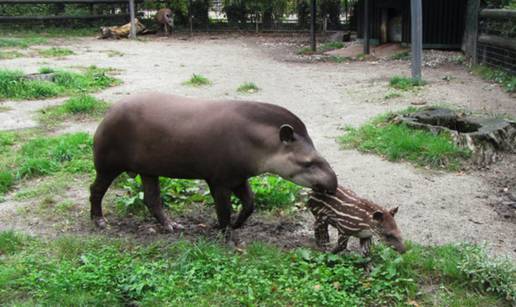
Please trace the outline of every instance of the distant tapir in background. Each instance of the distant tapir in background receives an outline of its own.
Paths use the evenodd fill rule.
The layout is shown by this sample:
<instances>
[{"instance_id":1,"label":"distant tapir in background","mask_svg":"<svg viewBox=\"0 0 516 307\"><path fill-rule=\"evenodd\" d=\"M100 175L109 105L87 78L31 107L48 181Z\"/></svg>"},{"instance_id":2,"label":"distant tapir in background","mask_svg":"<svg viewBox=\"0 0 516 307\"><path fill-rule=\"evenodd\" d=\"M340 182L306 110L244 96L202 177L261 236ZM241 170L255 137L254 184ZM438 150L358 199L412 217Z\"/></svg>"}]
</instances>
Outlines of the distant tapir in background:
<instances>
[{"instance_id":1,"label":"distant tapir in background","mask_svg":"<svg viewBox=\"0 0 516 307\"><path fill-rule=\"evenodd\" d=\"M394 217L399 208L387 210L365 199L359 197L351 191L340 186L338 186L336 195L332 195L315 191L311 193L308 203L308 207L314 215L316 219L314 229L317 245L322 248L326 248L329 243L329 239L328 226L330 225L336 228L339 236L337 245L332 252L337 253L346 250L349 238L351 236L360 238L360 245L364 256L368 256L371 242L372 236L376 235L388 245L402 254L405 250L400 231L394 219Z\"/></svg>"},{"instance_id":2,"label":"distant tapir in background","mask_svg":"<svg viewBox=\"0 0 516 307\"><path fill-rule=\"evenodd\" d=\"M155 17L156 23L157 21L159 31L163 30L167 36L168 35L172 32L172 31L174 24L174 19L172 10L167 8L161 8L157 13Z\"/></svg>"},{"instance_id":3,"label":"distant tapir in background","mask_svg":"<svg viewBox=\"0 0 516 307\"><path fill-rule=\"evenodd\" d=\"M150 211L168 231L182 227L172 222L164 212L160 196L159 176L188 179L203 179L207 182L214 200L220 228L226 230L230 223L232 206L230 200L232 193L242 201L242 209L232 228L240 228L254 210L253 195L247 179L266 172L278 175L297 184L327 193L335 193L338 179L329 164L316 150L303 122L291 112L279 106L265 103L221 100L211 101L154 93L146 93L128 97L113 105L97 129L94 138L94 163L97 177L91 187L91 217L99 227L104 227L106 223L103 217L101 203L103 196L114 179L123 172L141 174L144 188L144 200Z\"/></svg>"}]
</instances>

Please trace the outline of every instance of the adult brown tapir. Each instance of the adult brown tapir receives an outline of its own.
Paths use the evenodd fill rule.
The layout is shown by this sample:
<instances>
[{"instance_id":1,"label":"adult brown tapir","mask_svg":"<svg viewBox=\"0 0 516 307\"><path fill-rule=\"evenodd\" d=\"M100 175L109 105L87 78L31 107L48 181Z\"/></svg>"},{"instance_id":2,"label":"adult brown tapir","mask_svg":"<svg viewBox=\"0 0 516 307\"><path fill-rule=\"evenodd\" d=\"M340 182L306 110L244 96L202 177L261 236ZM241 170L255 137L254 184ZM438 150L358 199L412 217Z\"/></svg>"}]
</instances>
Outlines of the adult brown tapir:
<instances>
[{"instance_id":1,"label":"adult brown tapir","mask_svg":"<svg viewBox=\"0 0 516 307\"><path fill-rule=\"evenodd\" d=\"M232 208L230 198L233 193L242 201L242 209L232 228L240 228L254 210L253 195L248 182L248 178L264 173L273 173L300 185L333 194L337 187L336 175L325 159L317 152L303 122L296 116L284 108L268 103L236 101L213 101L188 98L156 93L145 93L128 97L113 105L97 129L94 138L94 159L96 178L91 187L91 217L99 227L105 227L101 204L103 196L114 179L123 172L141 174L144 188L144 200L150 211L167 230L182 229L181 225L172 222L164 212L160 197L159 176L188 179L204 179L207 183L214 200L220 228L225 230L230 224Z\"/></svg>"}]
</instances>

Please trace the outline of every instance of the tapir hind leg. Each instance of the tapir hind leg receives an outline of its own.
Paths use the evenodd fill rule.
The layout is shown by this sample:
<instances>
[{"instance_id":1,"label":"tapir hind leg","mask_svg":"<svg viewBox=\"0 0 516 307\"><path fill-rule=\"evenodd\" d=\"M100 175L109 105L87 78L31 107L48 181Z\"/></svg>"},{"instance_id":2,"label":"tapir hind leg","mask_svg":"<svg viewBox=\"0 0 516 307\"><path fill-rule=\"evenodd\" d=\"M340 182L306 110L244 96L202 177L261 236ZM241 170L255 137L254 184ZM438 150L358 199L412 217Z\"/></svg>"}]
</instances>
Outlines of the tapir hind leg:
<instances>
[{"instance_id":1,"label":"tapir hind leg","mask_svg":"<svg viewBox=\"0 0 516 307\"><path fill-rule=\"evenodd\" d=\"M246 221L253 212L255 207L254 206L254 199L252 191L247 180L237 187L238 188L233 189L233 193L239 198L242 204L242 208L239 214L237 219L233 225L233 229L241 228Z\"/></svg>"},{"instance_id":2,"label":"tapir hind leg","mask_svg":"<svg viewBox=\"0 0 516 307\"><path fill-rule=\"evenodd\" d=\"M103 216L102 209L102 200L105 194L112 182L120 173L103 173L97 172L95 181L90 187L90 199L91 207L90 214L91 218L98 227L102 228L106 228L106 222Z\"/></svg>"},{"instance_id":3,"label":"tapir hind leg","mask_svg":"<svg viewBox=\"0 0 516 307\"><path fill-rule=\"evenodd\" d=\"M172 222L163 210L163 206L160 195L159 177L142 176L142 178L144 189L144 201L152 215L156 218L167 231L173 231L176 229L183 229L184 227L177 223Z\"/></svg>"}]
</instances>

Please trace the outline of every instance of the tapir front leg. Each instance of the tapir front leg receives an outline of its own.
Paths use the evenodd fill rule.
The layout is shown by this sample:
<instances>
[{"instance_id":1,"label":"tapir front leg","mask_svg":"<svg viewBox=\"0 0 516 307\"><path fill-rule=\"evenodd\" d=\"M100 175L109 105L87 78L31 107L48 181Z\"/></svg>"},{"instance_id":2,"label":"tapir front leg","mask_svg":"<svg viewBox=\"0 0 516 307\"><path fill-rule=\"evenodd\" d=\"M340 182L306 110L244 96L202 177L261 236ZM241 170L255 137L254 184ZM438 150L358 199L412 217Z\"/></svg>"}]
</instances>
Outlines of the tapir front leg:
<instances>
[{"instance_id":1,"label":"tapir front leg","mask_svg":"<svg viewBox=\"0 0 516 307\"><path fill-rule=\"evenodd\" d=\"M231 220L231 195L232 191L224 187L216 186L209 184L211 194L214 199L215 203L215 207L219 224L218 228L222 230L226 230L230 224Z\"/></svg>"},{"instance_id":2,"label":"tapir front leg","mask_svg":"<svg viewBox=\"0 0 516 307\"><path fill-rule=\"evenodd\" d=\"M336 254L341 252L347 250L347 247L350 236L339 232L337 245L336 246L332 251L332 253Z\"/></svg>"},{"instance_id":3,"label":"tapir front leg","mask_svg":"<svg viewBox=\"0 0 516 307\"><path fill-rule=\"evenodd\" d=\"M239 214L237 219L233 225L233 228L236 229L242 227L245 222L254 211L254 199L252 191L247 180L237 187L238 188L233 189L233 192L237 198L239 198L242 204L242 208Z\"/></svg>"},{"instance_id":4,"label":"tapir front leg","mask_svg":"<svg viewBox=\"0 0 516 307\"><path fill-rule=\"evenodd\" d=\"M329 226L327 219L325 216L319 216L321 217L316 217L316 220L314 224L314 233L316 241L317 246L325 250L328 248L329 242L330 241L328 228Z\"/></svg>"}]
</instances>

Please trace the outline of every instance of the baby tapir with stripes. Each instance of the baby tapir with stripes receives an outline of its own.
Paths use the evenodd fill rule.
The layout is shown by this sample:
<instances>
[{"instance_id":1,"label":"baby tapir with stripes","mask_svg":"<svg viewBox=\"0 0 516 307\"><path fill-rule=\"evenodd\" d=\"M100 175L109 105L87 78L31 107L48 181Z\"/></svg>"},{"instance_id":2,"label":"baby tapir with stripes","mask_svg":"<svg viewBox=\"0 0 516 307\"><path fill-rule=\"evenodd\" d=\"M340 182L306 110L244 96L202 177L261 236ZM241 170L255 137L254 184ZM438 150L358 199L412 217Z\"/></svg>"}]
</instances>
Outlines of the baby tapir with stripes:
<instances>
[{"instance_id":1,"label":"baby tapir with stripes","mask_svg":"<svg viewBox=\"0 0 516 307\"><path fill-rule=\"evenodd\" d=\"M319 193L313 190L307 205L316 218L314 228L317 245L322 248L326 249L329 244L329 240L328 225L335 227L338 231L338 241L337 246L331 251L337 253L346 250L350 235L360 239L360 245L363 255L368 256L373 234L377 236L390 246L402 254L406 250L402 240L401 233L394 219L394 217L398 210L398 208L387 210L365 199L361 198L351 191L340 186L338 186L336 194Z\"/></svg>"}]
</instances>

